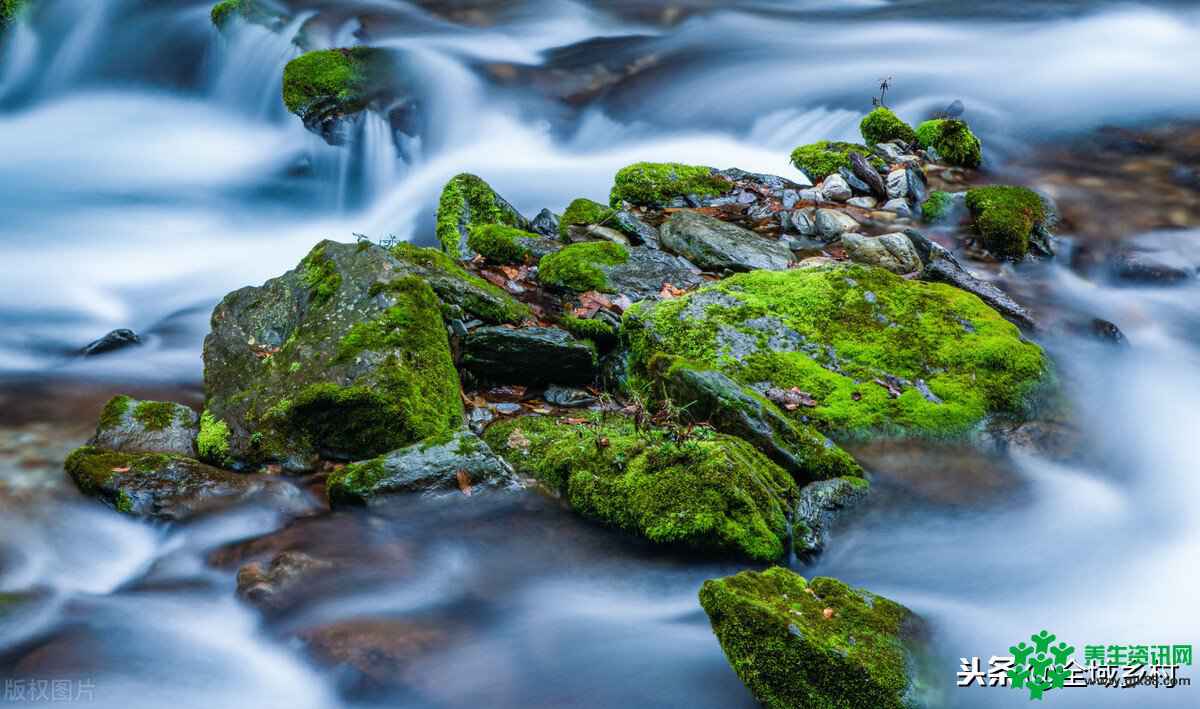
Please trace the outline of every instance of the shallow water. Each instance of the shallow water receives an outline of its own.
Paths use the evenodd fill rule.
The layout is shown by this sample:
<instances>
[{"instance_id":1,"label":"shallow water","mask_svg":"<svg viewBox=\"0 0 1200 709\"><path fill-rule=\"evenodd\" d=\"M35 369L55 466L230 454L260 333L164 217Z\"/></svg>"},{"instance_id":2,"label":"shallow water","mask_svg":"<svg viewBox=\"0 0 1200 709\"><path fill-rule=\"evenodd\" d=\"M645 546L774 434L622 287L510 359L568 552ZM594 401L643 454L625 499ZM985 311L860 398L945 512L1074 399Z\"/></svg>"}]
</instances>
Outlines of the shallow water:
<instances>
[{"instance_id":1,"label":"shallow water","mask_svg":"<svg viewBox=\"0 0 1200 709\"><path fill-rule=\"evenodd\" d=\"M637 1L500 3L467 28L426 10L456 3L298 2L289 33L321 6L346 9L306 34L319 47L351 42L356 34L408 51L418 84L423 130L415 140L391 136L383 120L368 120L350 148L330 148L283 111L277 100L282 65L299 51L286 38L246 26L223 38L209 25L207 2L45 0L37 13L4 37L0 67L0 323L0 370L13 443L0 451L1 478L38 502L0 520L0 591L39 589L32 616L0 624L0 678L67 676L91 683L96 706L331 706L348 701L396 706L753 706L714 640L694 595L702 581L738 566L665 556L584 524L535 493L455 513L419 508L335 520L333 529L395 554L380 574L346 577L279 617L264 618L235 598L234 566L206 564L212 549L273 530L281 521L251 509L171 530L132 522L79 501L64 489L54 458L85 434L105 391L152 386L193 401L210 309L225 292L290 269L319 238L396 237L429 243L436 195L447 178L465 169L482 175L527 215L583 195L602 200L618 167L644 158L704 163L792 175L786 156L793 146L821 138L851 139L880 77L895 76L888 103L913 120L961 98L996 167L1029 154L1036 141L1099 126L1199 116L1200 12L1188 2L693 2L672 11ZM1068 466L1022 454L969 462L953 451L877 450L868 458L879 485L868 507L843 525L814 569L900 600L931 620L943 678L952 683L961 656L991 656L1042 627L1078 643L1195 643L1200 625L1191 600L1196 583L1200 384L1197 288L1116 288L1053 265L1025 272L1044 306L1107 318L1122 327L1134 347L1113 351L1068 335L1049 338L1090 451L1089 464ZM379 616L426 619L447 628L447 638L405 670L405 689L347 696L341 673L317 668L291 636L316 623ZM1066 691L1052 700L1062 706L1194 706L1196 688ZM147 334L147 346L101 358L78 360L74 350L116 326ZM949 690L951 706L1023 706L1028 700L1017 691ZM1153 236L1194 246L1195 231ZM22 435L52 440L34 456Z\"/></svg>"}]
</instances>

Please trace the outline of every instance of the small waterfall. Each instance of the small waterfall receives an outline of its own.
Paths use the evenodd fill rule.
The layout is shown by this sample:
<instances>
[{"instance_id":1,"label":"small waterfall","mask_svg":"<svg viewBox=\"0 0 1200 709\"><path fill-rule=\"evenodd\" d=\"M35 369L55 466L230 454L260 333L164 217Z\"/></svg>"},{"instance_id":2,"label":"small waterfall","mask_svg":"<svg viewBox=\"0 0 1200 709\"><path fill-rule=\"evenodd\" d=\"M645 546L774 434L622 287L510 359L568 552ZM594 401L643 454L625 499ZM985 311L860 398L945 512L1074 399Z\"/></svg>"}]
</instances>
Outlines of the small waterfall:
<instances>
[{"instance_id":1,"label":"small waterfall","mask_svg":"<svg viewBox=\"0 0 1200 709\"><path fill-rule=\"evenodd\" d=\"M308 11L297 16L278 32L244 21L237 17L233 18L222 33L215 30L214 57L210 94L219 101L255 118L281 120L287 113L280 99L283 70L288 61L299 55L301 50L293 42L299 29L315 14Z\"/></svg>"},{"instance_id":2,"label":"small waterfall","mask_svg":"<svg viewBox=\"0 0 1200 709\"><path fill-rule=\"evenodd\" d=\"M10 27L6 35L0 39L0 101L4 100L14 89L23 84L33 75L40 44L38 36L26 22L17 22L14 26Z\"/></svg>"},{"instance_id":3,"label":"small waterfall","mask_svg":"<svg viewBox=\"0 0 1200 709\"><path fill-rule=\"evenodd\" d=\"M361 176L361 186L360 193L363 201L368 204L387 190L401 174L400 165L392 129L386 118L372 111L367 111L363 119L357 147L360 154Z\"/></svg>"},{"instance_id":4,"label":"small waterfall","mask_svg":"<svg viewBox=\"0 0 1200 709\"><path fill-rule=\"evenodd\" d=\"M75 84L88 70L90 60L98 56L97 48L108 39L112 23L109 13L117 13L122 2L96 2L92 0L60 0L49 8L56 23L69 28L63 37L49 62L39 74L36 84L41 94L48 95L59 94L65 87Z\"/></svg>"}]
</instances>

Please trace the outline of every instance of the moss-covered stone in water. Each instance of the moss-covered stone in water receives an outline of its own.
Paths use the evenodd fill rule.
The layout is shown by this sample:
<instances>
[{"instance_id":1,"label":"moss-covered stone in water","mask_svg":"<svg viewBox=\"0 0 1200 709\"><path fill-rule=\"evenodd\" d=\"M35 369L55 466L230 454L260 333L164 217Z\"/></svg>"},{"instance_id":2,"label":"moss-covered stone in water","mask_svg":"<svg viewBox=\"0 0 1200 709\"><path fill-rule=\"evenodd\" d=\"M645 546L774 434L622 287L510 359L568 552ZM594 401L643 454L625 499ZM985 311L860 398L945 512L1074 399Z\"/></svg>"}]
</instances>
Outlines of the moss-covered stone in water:
<instances>
[{"instance_id":1,"label":"moss-covered stone in water","mask_svg":"<svg viewBox=\"0 0 1200 709\"><path fill-rule=\"evenodd\" d=\"M604 225L615 215L616 210L586 198L578 198L572 202L563 213L559 221L559 234L565 241L572 225Z\"/></svg>"},{"instance_id":2,"label":"moss-covered stone in water","mask_svg":"<svg viewBox=\"0 0 1200 709\"><path fill-rule=\"evenodd\" d=\"M698 596L729 663L757 700L768 709L911 709L921 705L921 676L916 658L924 653L919 644L924 624L904 606L830 578L816 578L811 581L778 566L762 572L747 571L725 578L705 581Z\"/></svg>"},{"instance_id":3,"label":"moss-covered stone in water","mask_svg":"<svg viewBox=\"0 0 1200 709\"><path fill-rule=\"evenodd\" d=\"M842 142L819 141L812 144L798 147L791 153L791 162L798 169L803 172L814 182L819 181L843 168L850 168L849 154L857 151L872 165L878 168L884 166L884 162L863 145Z\"/></svg>"},{"instance_id":4,"label":"moss-covered stone in water","mask_svg":"<svg viewBox=\"0 0 1200 709\"><path fill-rule=\"evenodd\" d=\"M953 204L953 199L949 193L942 191L933 191L922 205L922 215L925 221L930 222L937 222L947 216Z\"/></svg>"},{"instance_id":5,"label":"moss-covered stone in water","mask_svg":"<svg viewBox=\"0 0 1200 709\"><path fill-rule=\"evenodd\" d=\"M610 205L617 208L623 201L635 205L663 206L676 197L693 196L702 198L719 196L731 190L733 186L731 181L715 173L713 168L702 166L693 166L676 163L655 163L641 162L624 167L616 174L610 196Z\"/></svg>"},{"instance_id":6,"label":"moss-covered stone in water","mask_svg":"<svg viewBox=\"0 0 1200 709\"><path fill-rule=\"evenodd\" d=\"M177 405L171 402L165 402L143 401L136 406L133 413L134 418L149 431L160 431L170 426L177 416Z\"/></svg>"},{"instance_id":7,"label":"moss-covered stone in water","mask_svg":"<svg viewBox=\"0 0 1200 709\"><path fill-rule=\"evenodd\" d=\"M444 304L461 308L464 316L478 318L490 324L519 323L530 316L529 309L500 288L469 272L453 259L437 249L418 247L406 242L402 242L392 247L389 253L403 264L400 270L419 276L428 282ZM377 288L381 290L387 287L381 284Z\"/></svg>"},{"instance_id":8,"label":"moss-covered stone in water","mask_svg":"<svg viewBox=\"0 0 1200 709\"><path fill-rule=\"evenodd\" d=\"M226 423L214 417L212 413L206 410L202 413L200 421L200 430L197 439L197 450L201 459L220 465L224 464L228 458L230 448L229 443L230 430Z\"/></svg>"},{"instance_id":9,"label":"moss-covered stone in water","mask_svg":"<svg viewBox=\"0 0 1200 709\"><path fill-rule=\"evenodd\" d=\"M1024 187L993 185L968 190L966 204L974 219L976 229L982 238L984 245L991 253L1004 258L1021 259L1028 254L1030 236L1036 225L1044 221L1046 217L1046 206L1038 194Z\"/></svg>"},{"instance_id":10,"label":"moss-covered stone in water","mask_svg":"<svg viewBox=\"0 0 1200 709\"><path fill-rule=\"evenodd\" d=\"M860 131L865 142L869 145L899 140L906 144L911 144L917 142L917 137L915 131L888 108L880 106L864 117L860 123Z\"/></svg>"},{"instance_id":11,"label":"moss-covered stone in water","mask_svg":"<svg viewBox=\"0 0 1200 709\"><path fill-rule=\"evenodd\" d=\"M637 303L626 313L621 333L630 345L632 366L642 371L657 353L679 356L753 386L795 387L813 396L817 406L799 411L828 433L840 435L883 433L959 436L995 413L1026 414L1040 385L1048 381L1049 364L1040 347L1022 339L1017 328L973 295L943 284L908 281L882 269L855 265L799 269L783 272L758 271L735 276L674 300Z\"/></svg>"},{"instance_id":12,"label":"moss-covered stone in water","mask_svg":"<svg viewBox=\"0 0 1200 709\"><path fill-rule=\"evenodd\" d=\"M979 166L982 160L981 143L964 121L953 119L934 119L921 123L916 130L917 139L924 148L933 147L944 161L952 165L975 168Z\"/></svg>"},{"instance_id":13,"label":"moss-covered stone in water","mask_svg":"<svg viewBox=\"0 0 1200 709\"><path fill-rule=\"evenodd\" d=\"M537 239L536 235L516 228L498 224L474 224L469 227L468 247L493 263L504 264L521 262L529 251L523 244L522 239Z\"/></svg>"},{"instance_id":14,"label":"moss-covered stone in water","mask_svg":"<svg viewBox=\"0 0 1200 709\"><path fill-rule=\"evenodd\" d=\"M355 47L347 49L331 49L308 52L289 62L284 69L282 96L287 109L301 118L307 128L324 136L327 141L335 144L343 142L346 138L338 133L345 117L364 110L371 102L387 90L389 82L389 60L385 51L367 47Z\"/></svg>"},{"instance_id":15,"label":"moss-covered stone in water","mask_svg":"<svg viewBox=\"0 0 1200 709\"><path fill-rule=\"evenodd\" d=\"M538 278L544 284L566 288L581 292L592 290L603 291L611 290L604 267L627 263L629 256L628 250L620 244L606 241L598 241L570 245L557 252L545 256L540 260Z\"/></svg>"},{"instance_id":16,"label":"moss-covered stone in water","mask_svg":"<svg viewBox=\"0 0 1200 709\"><path fill-rule=\"evenodd\" d=\"M117 427L126 413L133 399L126 395L118 395L109 400L106 404L101 413L98 424L100 429L109 429Z\"/></svg>"},{"instance_id":17,"label":"moss-covered stone in water","mask_svg":"<svg viewBox=\"0 0 1200 709\"><path fill-rule=\"evenodd\" d=\"M240 16L245 21L273 28L279 27L283 21L281 17L257 0L223 0L213 6L210 13L211 23L219 29L225 29L227 22L236 16Z\"/></svg>"},{"instance_id":18,"label":"moss-covered stone in water","mask_svg":"<svg viewBox=\"0 0 1200 709\"><path fill-rule=\"evenodd\" d=\"M497 224L524 229L529 228L529 223L506 201L502 198L482 179L472 174L464 173L454 177L446 183L440 196L436 222L436 235L445 253L457 259L469 259L472 255L468 242L470 226L478 224Z\"/></svg>"},{"instance_id":19,"label":"moss-covered stone in water","mask_svg":"<svg viewBox=\"0 0 1200 709\"><path fill-rule=\"evenodd\" d=\"M548 417L532 416L499 422L485 431L484 440L518 470L560 493L577 512L660 544L763 561L778 559L785 553L788 539L786 515L799 493L789 475L744 441L698 428L692 438L676 442L666 430L638 430L629 418L593 415L587 424L571 424Z\"/></svg>"}]
</instances>

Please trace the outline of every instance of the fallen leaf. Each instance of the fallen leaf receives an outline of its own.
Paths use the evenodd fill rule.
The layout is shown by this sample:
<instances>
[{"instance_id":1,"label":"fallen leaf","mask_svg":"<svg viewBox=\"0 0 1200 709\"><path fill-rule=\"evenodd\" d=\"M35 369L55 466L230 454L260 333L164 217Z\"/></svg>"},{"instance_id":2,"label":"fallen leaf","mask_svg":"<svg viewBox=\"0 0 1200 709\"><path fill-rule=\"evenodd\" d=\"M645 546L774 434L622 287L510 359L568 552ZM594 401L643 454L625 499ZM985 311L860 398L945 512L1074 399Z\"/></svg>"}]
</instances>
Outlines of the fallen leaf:
<instances>
[{"instance_id":1,"label":"fallen leaf","mask_svg":"<svg viewBox=\"0 0 1200 709\"><path fill-rule=\"evenodd\" d=\"M874 383L882 387L887 390L890 398L898 398L902 393L901 388L892 382L878 378L874 379Z\"/></svg>"},{"instance_id":2,"label":"fallen leaf","mask_svg":"<svg viewBox=\"0 0 1200 709\"><path fill-rule=\"evenodd\" d=\"M457 482L460 490L465 496L471 496L472 492L472 487L470 483L470 478L468 472L464 469L459 469L456 473Z\"/></svg>"},{"instance_id":3,"label":"fallen leaf","mask_svg":"<svg viewBox=\"0 0 1200 709\"><path fill-rule=\"evenodd\" d=\"M664 283L660 292L660 297L667 299L677 298L685 294L685 290L676 287L669 283Z\"/></svg>"},{"instance_id":4,"label":"fallen leaf","mask_svg":"<svg viewBox=\"0 0 1200 709\"><path fill-rule=\"evenodd\" d=\"M130 471L130 467L119 467L117 468L112 468L112 472L123 473L128 472Z\"/></svg>"},{"instance_id":5,"label":"fallen leaf","mask_svg":"<svg viewBox=\"0 0 1200 709\"><path fill-rule=\"evenodd\" d=\"M544 406L533 407L532 411L536 413L544 415L548 415L552 413L552 409Z\"/></svg>"},{"instance_id":6,"label":"fallen leaf","mask_svg":"<svg viewBox=\"0 0 1200 709\"><path fill-rule=\"evenodd\" d=\"M518 429L514 429L510 434L506 442L509 449L519 449L523 451L528 451L530 444L529 439Z\"/></svg>"},{"instance_id":7,"label":"fallen leaf","mask_svg":"<svg viewBox=\"0 0 1200 709\"><path fill-rule=\"evenodd\" d=\"M823 614L824 618L828 620L833 618L834 614L834 609L828 607L823 610Z\"/></svg>"}]
</instances>

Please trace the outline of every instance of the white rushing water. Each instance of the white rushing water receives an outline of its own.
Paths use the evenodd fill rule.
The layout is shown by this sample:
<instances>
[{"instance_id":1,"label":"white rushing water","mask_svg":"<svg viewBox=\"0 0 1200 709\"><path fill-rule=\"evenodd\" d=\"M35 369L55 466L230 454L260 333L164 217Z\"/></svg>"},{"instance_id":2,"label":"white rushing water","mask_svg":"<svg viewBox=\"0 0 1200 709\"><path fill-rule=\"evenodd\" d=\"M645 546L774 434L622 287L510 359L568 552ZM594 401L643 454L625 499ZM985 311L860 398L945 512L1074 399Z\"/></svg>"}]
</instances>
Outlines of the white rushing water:
<instances>
[{"instance_id":1,"label":"white rushing water","mask_svg":"<svg viewBox=\"0 0 1200 709\"><path fill-rule=\"evenodd\" d=\"M583 195L604 201L615 170L637 160L670 160L795 175L786 158L792 147L819 139L853 139L879 77L894 75L893 108L914 121L958 98L964 101L995 165L1024 152L1036 137L1158 117L1200 115L1200 10L1185 2L1015 4L999 2L736 2L663 26L655 3L519 2L483 29L456 25L402 0L343 3L398 21L366 25L347 10L333 23L305 25L325 3L303 2L279 34L238 22L222 35L209 25L207 1L44 0L0 40L0 374L195 384L210 310L223 293L291 269L319 239L392 236L429 244L437 196L446 179L462 170L479 173L528 216ZM1075 643L1197 643L1200 623L1194 604L1200 556L1200 346L1197 289L1114 289L1055 266L1041 269L1049 300L1116 321L1135 346L1110 351L1070 337L1046 342L1062 368L1096 464L1069 466L1027 456L1012 459L1014 492L976 507L873 509L840 532L814 569L903 601L931 620L945 678L952 680L960 656L1006 654L1008 646L1045 627ZM468 596L462 588L499 584L496 615L473 640L420 664L423 697L388 706L528 706L586 695L594 706L749 706L749 699L725 664L694 599L700 580L731 570L714 565L683 569L624 550L567 558L553 574L522 545L494 554L486 543L440 540L422 584L369 586L312 607L305 619L388 612ZM119 707L324 707L338 704L332 681L234 598L232 576L203 564L204 550L270 528L271 520L233 516L175 534L71 505L0 522L0 591L41 588L54 600L18 628L0 624L0 655L65 617L80 626L78 652L92 653L97 705ZM366 32L374 43L403 51L417 87L423 129L419 136L394 135L386 119L372 113L358 123L349 146L330 147L286 112L279 101L282 66L299 51L291 40L302 28L311 47L343 46ZM619 49L594 49L579 65L648 66L578 106L494 78L490 65L538 66L554 61L554 48L599 37L627 39ZM1049 697L1059 706L1195 706L1198 688L1175 690L1092 690ZM116 326L148 334L147 347L95 360L76 360L69 353ZM1026 706L1027 696L1006 690L958 690L952 706ZM1195 244L1200 234L1171 235Z\"/></svg>"}]
</instances>

